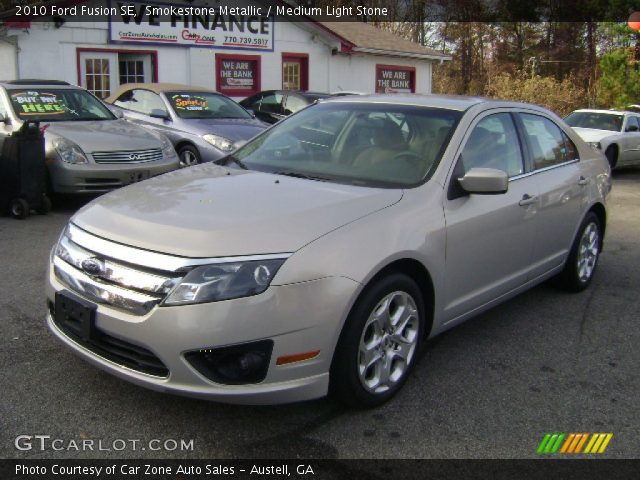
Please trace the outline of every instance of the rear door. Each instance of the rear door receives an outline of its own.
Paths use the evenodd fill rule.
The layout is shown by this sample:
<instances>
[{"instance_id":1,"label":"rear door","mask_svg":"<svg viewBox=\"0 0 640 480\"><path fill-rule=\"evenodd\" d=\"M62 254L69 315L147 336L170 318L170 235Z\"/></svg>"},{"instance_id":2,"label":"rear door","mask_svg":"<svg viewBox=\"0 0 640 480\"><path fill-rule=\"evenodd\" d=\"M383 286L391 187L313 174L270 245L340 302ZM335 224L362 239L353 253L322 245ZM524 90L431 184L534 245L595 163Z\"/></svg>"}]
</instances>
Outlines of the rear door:
<instances>
[{"instance_id":1,"label":"rear door","mask_svg":"<svg viewBox=\"0 0 640 480\"><path fill-rule=\"evenodd\" d=\"M445 313L447 321L454 320L523 285L529 276L537 210L537 182L525 173L524 154L511 110L493 110L476 118L467 132L448 184L448 191L444 204L447 231ZM457 189L457 180L473 167L505 170L510 179L507 193L492 195L467 194Z\"/></svg>"},{"instance_id":2,"label":"rear door","mask_svg":"<svg viewBox=\"0 0 640 480\"><path fill-rule=\"evenodd\" d=\"M529 279L535 278L563 265L572 244L574 235L580 221L580 212L581 204L589 180L581 177L578 150L569 138L556 123L549 118L539 113L522 113L519 116L531 161L532 178L536 183L539 194L539 210L537 216L532 258L533 268Z\"/></svg>"}]
</instances>

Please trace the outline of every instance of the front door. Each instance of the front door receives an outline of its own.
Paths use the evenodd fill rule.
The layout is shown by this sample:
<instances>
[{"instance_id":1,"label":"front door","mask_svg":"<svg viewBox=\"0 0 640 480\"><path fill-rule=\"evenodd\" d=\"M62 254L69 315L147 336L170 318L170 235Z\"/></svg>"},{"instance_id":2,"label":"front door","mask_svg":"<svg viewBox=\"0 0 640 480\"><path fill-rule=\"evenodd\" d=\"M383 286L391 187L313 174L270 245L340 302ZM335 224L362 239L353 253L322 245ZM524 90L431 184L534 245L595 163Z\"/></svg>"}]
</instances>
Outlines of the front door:
<instances>
[{"instance_id":1,"label":"front door","mask_svg":"<svg viewBox=\"0 0 640 480\"><path fill-rule=\"evenodd\" d=\"M486 115L477 119L467 133L465 142L450 180L450 188L445 199L444 206L447 233L446 248L446 285L444 314L447 322L454 320L519 287L526 283L529 271L533 244L535 219L537 211L537 186L535 181L525 174L522 150L512 114L508 111ZM504 170L510 178L507 193L492 195L466 194L455 189L457 180L472 168L491 168Z\"/></svg>"},{"instance_id":2,"label":"front door","mask_svg":"<svg viewBox=\"0 0 640 480\"><path fill-rule=\"evenodd\" d=\"M282 60L282 89L298 91L303 90L308 90L308 60L305 56L297 55L288 55L284 54Z\"/></svg>"},{"instance_id":3,"label":"front door","mask_svg":"<svg viewBox=\"0 0 640 480\"><path fill-rule=\"evenodd\" d=\"M99 98L103 99L109 96L118 87L118 54L111 52L80 52L80 74L81 86L94 94Z\"/></svg>"}]
</instances>

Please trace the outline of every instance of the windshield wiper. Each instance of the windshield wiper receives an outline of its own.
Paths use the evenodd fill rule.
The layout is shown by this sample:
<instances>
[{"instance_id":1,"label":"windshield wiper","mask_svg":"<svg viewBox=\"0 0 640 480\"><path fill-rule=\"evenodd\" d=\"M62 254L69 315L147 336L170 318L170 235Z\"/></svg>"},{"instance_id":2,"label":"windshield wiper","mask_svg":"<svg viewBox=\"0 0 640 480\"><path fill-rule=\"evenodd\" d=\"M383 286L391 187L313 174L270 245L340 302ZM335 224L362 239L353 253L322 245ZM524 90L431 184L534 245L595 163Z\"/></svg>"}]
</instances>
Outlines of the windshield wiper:
<instances>
[{"instance_id":1,"label":"windshield wiper","mask_svg":"<svg viewBox=\"0 0 640 480\"><path fill-rule=\"evenodd\" d=\"M331 179L326 177L298 172L292 171L276 171L272 174L288 176L296 178L300 178L304 179L320 181L331 181Z\"/></svg>"},{"instance_id":2,"label":"windshield wiper","mask_svg":"<svg viewBox=\"0 0 640 480\"><path fill-rule=\"evenodd\" d=\"M230 161L236 164L241 168L245 170L249 170L249 168L242 161L231 155L227 155L229 156L224 157L221 159L214 162L212 162L218 165L228 165Z\"/></svg>"}]
</instances>

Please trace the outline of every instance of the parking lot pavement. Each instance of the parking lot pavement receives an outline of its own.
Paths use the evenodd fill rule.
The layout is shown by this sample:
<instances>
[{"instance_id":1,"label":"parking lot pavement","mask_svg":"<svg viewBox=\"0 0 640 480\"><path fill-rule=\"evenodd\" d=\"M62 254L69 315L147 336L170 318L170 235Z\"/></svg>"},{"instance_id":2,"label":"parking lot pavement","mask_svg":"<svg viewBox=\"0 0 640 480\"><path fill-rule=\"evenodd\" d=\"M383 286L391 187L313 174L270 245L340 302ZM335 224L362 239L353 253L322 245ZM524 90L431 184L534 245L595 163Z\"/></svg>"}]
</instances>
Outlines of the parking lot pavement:
<instances>
[{"instance_id":1,"label":"parking lot pavement","mask_svg":"<svg viewBox=\"0 0 640 480\"><path fill-rule=\"evenodd\" d=\"M34 216L23 222L0 217L0 436L0 458L117 458L189 457L216 458L294 457L347 458L488 458L535 457L535 449L546 432L610 432L614 435L605 457L637 457L640 450L640 374L640 170L616 172L604 252L591 288L582 294L566 294L544 284L433 340L405 387L395 399L380 408L367 411L349 411L327 400L272 407L230 406L160 394L126 383L90 366L61 345L45 328L43 286L46 261L51 247L67 220L83 201L67 201L48 216ZM145 446L152 439L194 440L194 451L107 450L78 452L68 444L86 439L103 440L102 448L113 448L115 439L139 439ZM40 451L36 441L32 450L18 451L13 444L17 435L45 435L64 440L63 451Z\"/></svg>"}]
</instances>

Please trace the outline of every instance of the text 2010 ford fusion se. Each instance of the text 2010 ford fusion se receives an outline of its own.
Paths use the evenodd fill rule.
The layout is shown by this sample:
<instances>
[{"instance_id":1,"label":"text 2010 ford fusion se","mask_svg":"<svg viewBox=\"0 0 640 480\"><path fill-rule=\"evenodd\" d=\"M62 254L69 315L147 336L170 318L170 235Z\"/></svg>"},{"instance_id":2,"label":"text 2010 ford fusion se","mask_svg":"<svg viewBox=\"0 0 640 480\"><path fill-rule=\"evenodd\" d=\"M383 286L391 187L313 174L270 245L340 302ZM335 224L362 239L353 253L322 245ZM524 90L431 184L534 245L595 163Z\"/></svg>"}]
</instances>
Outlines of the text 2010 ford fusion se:
<instances>
[{"instance_id":1,"label":"text 2010 ford fusion se","mask_svg":"<svg viewBox=\"0 0 640 480\"><path fill-rule=\"evenodd\" d=\"M355 406L376 406L393 396L407 379L425 340L551 277L573 292L587 288L596 268L606 224L605 200L611 187L609 166L602 155L585 144L563 121L547 110L529 105L472 98L399 96L344 97L311 106L261 134L221 162L170 173L108 194L87 205L73 217L52 252L47 290L49 326L55 335L85 359L122 378L157 390L236 403L277 403L311 399L331 393Z\"/></svg>"}]
</instances>

